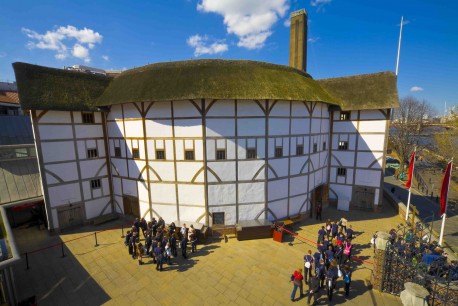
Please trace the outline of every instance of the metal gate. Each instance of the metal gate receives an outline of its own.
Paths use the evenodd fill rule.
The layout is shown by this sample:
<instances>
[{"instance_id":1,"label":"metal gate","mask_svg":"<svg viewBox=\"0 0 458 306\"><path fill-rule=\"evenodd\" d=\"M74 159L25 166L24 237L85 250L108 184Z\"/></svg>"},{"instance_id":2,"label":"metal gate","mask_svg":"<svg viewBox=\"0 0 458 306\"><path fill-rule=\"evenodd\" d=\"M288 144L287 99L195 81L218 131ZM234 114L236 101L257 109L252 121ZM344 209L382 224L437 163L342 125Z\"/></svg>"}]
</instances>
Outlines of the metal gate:
<instances>
[{"instance_id":1,"label":"metal gate","mask_svg":"<svg viewBox=\"0 0 458 306\"><path fill-rule=\"evenodd\" d=\"M58 211L59 228L62 229L80 225L84 224L83 223L83 217L82 210L81 206L73 206Z\"/></svg>"}]
</instances>

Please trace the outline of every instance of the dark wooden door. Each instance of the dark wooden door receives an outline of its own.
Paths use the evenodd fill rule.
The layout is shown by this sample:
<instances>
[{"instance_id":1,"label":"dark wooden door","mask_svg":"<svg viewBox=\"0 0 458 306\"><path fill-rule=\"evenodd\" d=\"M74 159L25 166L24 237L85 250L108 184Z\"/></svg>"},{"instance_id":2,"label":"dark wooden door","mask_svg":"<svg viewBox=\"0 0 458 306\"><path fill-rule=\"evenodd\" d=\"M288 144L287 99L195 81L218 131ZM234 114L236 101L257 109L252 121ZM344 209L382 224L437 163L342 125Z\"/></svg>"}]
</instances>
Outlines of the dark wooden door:
<instances>
[{"instance_id":1,"label":"dark wooden door","mask_svg":"<svg viewBox=\"0 0 458 306\"><path fill-rule=\"evenodd\" d=\"M70 207L66 209L61 210L58 212L59 228L62 229L84 224L83 223L83 217L82 210L80 206L75 206L77 207Z\"/></svg>"},{"instance_id":2,"label":"dark wooden door","mask_svg":"<svg viewBox=\"0 0 458 306\"><path fill-rule=\"evenodd\" d=\"M124 214L129 215L131 215L140 218L140 213L139 202L137 197L128 196L124 196L123 198L123 202Z\"/></svg>"}]
</instances>

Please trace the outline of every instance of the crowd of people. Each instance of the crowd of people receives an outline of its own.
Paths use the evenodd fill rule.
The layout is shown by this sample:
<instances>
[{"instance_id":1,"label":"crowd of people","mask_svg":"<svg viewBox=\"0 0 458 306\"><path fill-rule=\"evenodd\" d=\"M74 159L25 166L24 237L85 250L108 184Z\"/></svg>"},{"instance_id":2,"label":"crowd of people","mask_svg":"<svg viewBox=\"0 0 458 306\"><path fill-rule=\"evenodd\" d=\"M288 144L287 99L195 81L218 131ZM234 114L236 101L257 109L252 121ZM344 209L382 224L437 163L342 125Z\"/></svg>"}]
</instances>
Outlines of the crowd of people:
<instances>
[{"instance_id":1,"label":"crowd of people","mask_svg":"<svg viewBox=\"0 0 458 306\"><path fill-rule=\"evenodd\" d=\"M321 289L326 289L326 293L329 301L332 301L333 294L336 289L337 280L342 277L345 293L345 297L348 297L351 283L351 271L350 264L352 260L352 253L354 233L352 227L344 217L337 221L332 221L328 219L325 224L318 230L317 249L313 254L311 249L304 256L304 270L301 268L295 270L290 279L294 286L291 295L291 301L295 301L297 290L299 289L301 298L305 296L303 284L308 285L308 305L313 298L313 303L316 303L320 296Z\"/></svg>"},{"instance_id":2,"label":"crowd of people","mask_svg":"<svg viewBox=\"0 0 458 306\"><path fill-rule=\"evenodd\" d=\"M151 258L156 265L156 270L162 271L164 262L171 266L171 260L178 256L177 247L181 249L181 256L186 260L187 254L188 243L191 243L191 252L197 252L197 247L198 237L196 229L191 224L188 228L185 223L181 228L176 226L174 222L167 225L160 216L158 220L154 218L148 222L143 218L140 221L137 217L132 226L131 230L127 231L125 238L125 244L128 248L129 255L134 259L138 259L139 266L143 264L143 257Z\"/></svg>"}]
</instances>

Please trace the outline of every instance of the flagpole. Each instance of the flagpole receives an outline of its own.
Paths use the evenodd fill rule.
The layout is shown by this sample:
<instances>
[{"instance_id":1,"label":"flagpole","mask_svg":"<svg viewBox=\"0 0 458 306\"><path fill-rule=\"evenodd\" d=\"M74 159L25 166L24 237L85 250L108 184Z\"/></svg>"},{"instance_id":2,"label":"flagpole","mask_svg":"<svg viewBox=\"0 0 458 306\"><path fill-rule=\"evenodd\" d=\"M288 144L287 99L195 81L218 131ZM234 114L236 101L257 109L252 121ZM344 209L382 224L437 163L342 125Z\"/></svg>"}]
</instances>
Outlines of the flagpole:
<instances>
[{"instance_id":1,"label":"flagpole","mask_svg":"<svg viewBox=\"0 0 458 306\"><path fill-rule=\"evenodd\" d=\"M398 76L399 61L400 57L401 42L402 38L402 34L403 20L403 15L401 18L400 29L400 31L398 45L397 61L396 64L396 76Z\"/></svg>"},{"instance_id":2,"label":"flagpole","mask_svg":"<svg viewBox=\"0 0 458 306\"><path fill-rule=\"evenodd\" d=\"M445 200L445 210L443 215L441 216L442 218L441 230L439 240L439 245L442 246L444 229L445 227L445 222L447 209L448 201L448 194L450 186L451 174L451 173L453 166L453 158L452 158L450 167L450 171L449 180L447 188L447 196Z\"/></svg>"},{"instance_id":3,"label":"flagpole","mask_svg":"<svg viewBox=\"0 0 458 306\"><path fill-rule=\"evenodd\" d=\"M415 163L416 147L415 147L414 151L413 158L411 158L412 166L412 170L411 177L408 177L408 181L410 181L410 185L408 191L408 198L406 212L405 220L408 221L408 218L410 210L409 210L411 198L411 187L412 185L411 180L412 180ZM409 170L409 174L410 176L410 172ZM409 166L410 168L410 165Z\"/></svg>"}]
</instances>

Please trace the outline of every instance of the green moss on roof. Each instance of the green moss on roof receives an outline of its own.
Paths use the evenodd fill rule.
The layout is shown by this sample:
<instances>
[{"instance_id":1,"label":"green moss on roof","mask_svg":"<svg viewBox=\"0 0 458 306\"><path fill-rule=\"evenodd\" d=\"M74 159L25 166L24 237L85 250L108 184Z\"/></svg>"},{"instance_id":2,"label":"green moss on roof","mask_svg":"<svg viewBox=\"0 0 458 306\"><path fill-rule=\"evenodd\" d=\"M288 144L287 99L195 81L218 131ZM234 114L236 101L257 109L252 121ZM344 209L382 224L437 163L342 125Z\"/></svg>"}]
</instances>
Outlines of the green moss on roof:
<instances>
[{"instance_id":1,"label":"green moss on roof","mask_svg":"<svg viewBox=\"0 0 458 306\"><path fill-rule=\"evenodd\" d=\"M16 62L13 66L16 76L21 107L25 109L53 110L86 111L96 110L95 99L101 95L111 80L111 78L104 76L51 68Z\"/></svg>"},{"instance_id":2,"label":"green moss on roof","mask_svg":"<svg viewBox=\"0 0 458 306\"><path fill-rule=\"evenodd\" d=\"M358 110L371 109L394 108L399 107L399 101L396 82L396 75L392 72L382 72L378 73L358 75L354 76L316 80L321 86L337 99L343 110Z\"/></svg>"},{"instance_id":3,"label":"green moss on roof","mask_svg":"<svg viewBox=\"0 0 458 306\"><path fill-rule=\"evenodd\" d=\"M261 62L240 60L193 60L185 61L159 63L125 71L113 80L103 94L98 100L97 105L101 106L119 104L129 102L177 100L206 98L215 99L272 99L318 101L336 104L335 99L330 95L315 81L307 74L299 70L290 67Z\"/></svg>"}]
</instances>

